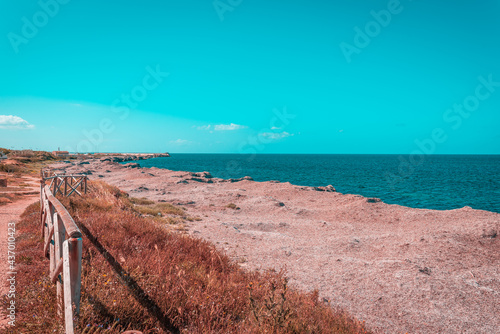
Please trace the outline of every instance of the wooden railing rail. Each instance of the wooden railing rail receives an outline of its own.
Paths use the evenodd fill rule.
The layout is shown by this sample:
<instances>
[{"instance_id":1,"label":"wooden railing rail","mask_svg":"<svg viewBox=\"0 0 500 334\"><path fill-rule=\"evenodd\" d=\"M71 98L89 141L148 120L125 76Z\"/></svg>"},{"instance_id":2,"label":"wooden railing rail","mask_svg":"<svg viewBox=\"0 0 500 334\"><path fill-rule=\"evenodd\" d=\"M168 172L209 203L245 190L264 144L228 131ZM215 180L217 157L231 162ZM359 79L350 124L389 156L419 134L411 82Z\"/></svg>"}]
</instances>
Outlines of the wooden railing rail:
<instances>
[{"instance_id":1,"label":"wooden railing rail","mask_svg":"<svg viewBox=\"0 0 500 334\"><path fill-rule=\"evenodd\" d=\"M49 186L45 184L45 179L41 180L41 214L42 236L44 239L44 256L48 256L50 260L50 277L53 283L57 283L57 294L58 314L62 316L64 313L65 334L74 334L74 319L78 316L80 307L81 284L82 234L71 216L66 209L53 194Z\"/></svg>"}]
</instances>

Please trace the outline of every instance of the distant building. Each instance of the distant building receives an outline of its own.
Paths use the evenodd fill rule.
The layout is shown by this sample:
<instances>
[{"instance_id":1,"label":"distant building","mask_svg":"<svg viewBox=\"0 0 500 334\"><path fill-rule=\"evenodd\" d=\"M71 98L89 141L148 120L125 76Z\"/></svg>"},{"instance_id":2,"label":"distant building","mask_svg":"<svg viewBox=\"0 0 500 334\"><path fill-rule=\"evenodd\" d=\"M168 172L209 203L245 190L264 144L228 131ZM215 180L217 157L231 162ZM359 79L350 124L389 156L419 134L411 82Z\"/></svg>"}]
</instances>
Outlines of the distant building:
<instances>
[{"instance_id":1,"label":"distant building","mask_svg":"<svg viewBox=\"0 0 500 334\"><path fill-rule=\"evenodd\" d=\"M57 157L67 157L69 156L69 152L67 151L53 151L52 154Z\"/></svg>"},{"instance_id":2,"label":"distant building","mask_svg":"<svg viewBox=\"0 0 500 334\"><path fill-rule=\"evenodd\" d=\"M8 159L7 155L5 155L2 151L0 154L0 161L3 160L4 160Z\"/></svg>"}]
</instances>

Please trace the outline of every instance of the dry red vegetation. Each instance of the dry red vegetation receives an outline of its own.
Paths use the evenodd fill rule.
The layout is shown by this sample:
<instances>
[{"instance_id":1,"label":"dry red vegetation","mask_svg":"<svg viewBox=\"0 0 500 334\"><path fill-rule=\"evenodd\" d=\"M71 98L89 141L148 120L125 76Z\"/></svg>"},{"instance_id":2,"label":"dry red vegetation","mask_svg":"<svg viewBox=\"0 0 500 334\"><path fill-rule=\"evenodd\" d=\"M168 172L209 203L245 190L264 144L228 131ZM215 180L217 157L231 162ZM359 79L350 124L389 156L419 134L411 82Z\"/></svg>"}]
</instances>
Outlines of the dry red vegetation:
<instances>
[{"instance_id":1,"label":"dry red vegetation","mask_svg":"<svg viewBox=\"0 0 500 334\"><path fill-rule=\"evenodd\" d=\"M90 193L82 198L74 198L62 200L83 232L82 296L78 333L119 333L127 328L152 333L182 332L187 333L367 333L364 324L318 300L318 293L306 294L289 288L286 279L281 273L269 272L263 274L245 272L208 242L169 231L159 219L141 217L125 194L116 188L97 182L92 184ZM42 241L39 230L39 205L32 205L26 211L18 227L17 256L19 293L17 297L18 313L17 326L6 333L39 333L62 332L62 320L56 316L55 299L55 286L49 282L48 260L42 257Z\"/></svg>"}]
</instances>

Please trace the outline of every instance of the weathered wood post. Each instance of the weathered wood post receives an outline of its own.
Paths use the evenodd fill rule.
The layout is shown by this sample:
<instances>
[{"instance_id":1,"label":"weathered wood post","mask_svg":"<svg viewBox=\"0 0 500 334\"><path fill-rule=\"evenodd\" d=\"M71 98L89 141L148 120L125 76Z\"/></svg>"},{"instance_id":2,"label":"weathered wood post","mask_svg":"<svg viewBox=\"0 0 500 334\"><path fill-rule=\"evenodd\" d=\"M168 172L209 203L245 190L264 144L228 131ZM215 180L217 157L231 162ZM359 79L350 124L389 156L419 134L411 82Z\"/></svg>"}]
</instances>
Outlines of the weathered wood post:
<instances>
[{"instance_id":1,"label":"weathered wood post","mask_svg":"<svg viewBox=\"0 0 500 334\"><path fill-rule=\"evenodd\" d=\"M54 225L54 242L55 246L54 257L54 262L56 265L54 268L54 272L57 276L56 275L57 282L56 280L57 298L57 311L59 316L62 316L63 312L62 301L63 303L62 296L62 285L56 270L58 266L57 265L59 261L62 257L62 244L65 236L64 233L64 228L62 222L58 218L58 214L55 212L53 221Z\"/></svg>"},{"instance_id":2,"label":"weathered wood post","mask_svg":"<svg viewBox=\"0 0 500 334\"><path fill-rule=\"evenodd\" d=\"M53 183L54 187L52 192L55 197L57 194L57 183L58 181L56 176L53 180Z\"/></svg>"},{"instance_id":3,"label":"weathered wood post","mask_svg":"<svg viewBox=\"0 0 500 334\"><path fill-rule=\"evenodd\" d=\"M46 237L45 236L45 224L44 211L45 213L44 206L44 202L43 197L44 199L44 192L43 194L44 188L44 183L43 178L40 182L40 212L41 226L42 238Z\"/></svg>"},{"instance_id":4,"label":"weathered wood post","mask_svg":"<svg viewBox=\"0 0 500 334\"><path fill-rule=\"evenodd\" d=\"M72 299L75 305L74 315L78 315L80 310L81 283L81 271L82 249L82 238L70 238L69 243L70 248L69 251L70 261L71 285Z\"/></svg>"},{"instance_id":5,"label":"weathered wood post","mask_svg":"<svg viewBox=\"0 0 500 334\"><path fill-rule=\"evenodd\" d=\"M64 196L67 196L68 184L68 179L66 176L64 179Z\"/></svg>"},{"instance_id":6,"label":"weathered wood post","mask_svg":"<svg viewBox=\"0 0 500 334\"><path fill-rule=\"evenodd\" d=\"M54 209L50 202L46 199L47 205L49 209L47 215L48 230L52 232L48 232L49 244L49 250L50 268L50 272L54 271L56 265L55 260L55 243L52 238L55 233L55 225L53 220L54 214Z\"/></svg>"}]
</instances>

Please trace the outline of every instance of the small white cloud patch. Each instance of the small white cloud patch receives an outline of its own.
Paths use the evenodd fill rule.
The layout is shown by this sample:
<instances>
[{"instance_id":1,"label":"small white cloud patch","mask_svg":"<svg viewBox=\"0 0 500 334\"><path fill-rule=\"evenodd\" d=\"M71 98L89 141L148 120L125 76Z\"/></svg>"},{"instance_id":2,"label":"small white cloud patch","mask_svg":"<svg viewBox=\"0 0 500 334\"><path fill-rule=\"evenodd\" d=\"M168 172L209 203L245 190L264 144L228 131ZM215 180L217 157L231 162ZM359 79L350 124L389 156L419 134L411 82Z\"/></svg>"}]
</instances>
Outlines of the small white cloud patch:
<instances>
[{"instance_id":1,"label":"small white cloud patch","mask_svg":"<svg viewBox=\"0 0 500 334\"><path fill-rule=\"evenodd\" d=\"M294 136L294 134L291 134L285 131L280 133L270 132L261 133L260 135L269 139L274 140L279 140L288 137Z\"/></svg>"},{"instance_id":2,"label":"small white cloud patch","mask_svg":"<svg viewBox=\"0 0 500 334\"><path fill-rule=\"evenodd\" d=\"M168 143L176 145L181 145L191 143L190 141L182 139L176 139L178 140L173 140Z\"/></svg>"},{"instance_id":3,"label":"small white cloud patch","mask_svg":"<svg viewBox=\"0 0 500 334\"><path fill-rule=\"evenodd\" d=\"M229 124L223 124L215 125L214 128L215 131L230 131L244 129L248 128L247 126L231 123Z\"/></svg>"},{"instance_id":4,"label":"small white cloud patch","mask_svg":"<svg viewBox=\"0 0 500 334\"><path fill-rule=\"evenodd\" d=\"M197 126L196 129L199 130L209 130L213 129L213 131L230 131L244 129L248 128L248 126L241 125L232 123L228 124L208 125Z\"/></svg>"},{"instance_id":5,"label":"small white cloud patch","mask_svg":"<svg viewBox=\"0 0 500 334\"><path fill-rule=\"evenodd\" d=\"M20 117L12 115L0 115L0 129L11 129L16 130L33 129L35 126L29 123L25 120Z\"/></svg>"}]
</instances>

